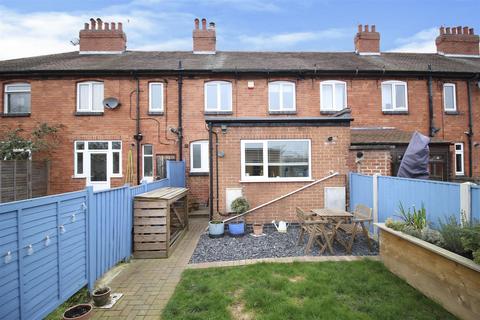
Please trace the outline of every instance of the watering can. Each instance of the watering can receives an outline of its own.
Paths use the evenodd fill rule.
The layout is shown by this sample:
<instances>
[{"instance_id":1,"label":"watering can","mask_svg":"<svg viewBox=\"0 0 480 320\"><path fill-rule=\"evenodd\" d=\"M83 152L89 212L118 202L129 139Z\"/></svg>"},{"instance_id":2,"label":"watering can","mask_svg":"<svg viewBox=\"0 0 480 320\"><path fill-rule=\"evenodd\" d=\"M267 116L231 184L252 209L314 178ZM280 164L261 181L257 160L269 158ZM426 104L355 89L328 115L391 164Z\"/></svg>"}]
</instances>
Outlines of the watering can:
<instances>
[{"instance_id":1,"label":"watering can","mask_svg":"<svg viewBox=\"0 0 480 320\"><path fill-rule=\"evenodd\" d=\"M279 221L278 226L275 222L275 220L272 221L273 224L276 228L278 232L286 233L287 231L287 229L288 223L284 221Z\"/></svg>"}]
</instances>

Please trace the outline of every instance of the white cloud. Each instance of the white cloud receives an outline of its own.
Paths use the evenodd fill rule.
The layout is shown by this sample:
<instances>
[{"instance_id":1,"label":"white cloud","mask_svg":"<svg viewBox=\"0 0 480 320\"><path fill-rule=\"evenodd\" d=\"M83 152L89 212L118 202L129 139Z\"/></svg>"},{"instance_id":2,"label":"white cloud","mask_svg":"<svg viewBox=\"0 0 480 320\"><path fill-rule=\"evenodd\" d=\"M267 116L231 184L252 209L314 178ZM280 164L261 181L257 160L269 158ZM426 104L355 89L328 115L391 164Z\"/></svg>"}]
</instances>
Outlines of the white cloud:
<instances>
[{"instance_id":1,"label":"white cloud","mask_svg":"<svg viewBox=\"0 0 480 320\"><path fill-rule=\"evenodd\" d=\"M395 52L403 52L426 53L435 53L436 51L435 39L438 34L438 29L434 27L432 28L426 29L416 33L412 36L404 38L399 38L394 42L399 45L395 48L388 51Z\"/></svg>"},{"instance_id":2,"label":"white cloud","mask_svg":"<svg viewBox=\"0 0 480 320\"><path fill-rule=\"evenodd\" d=\"M180 38L178 39L173 39L157 43L141 45L136 47L135 50L146 51L171 51L188 50L192 50L192 38Z\"/></svg>"},{"instance_id":3,"label":"white cloud","mask_svg":"<svg viewBox=\"0 0 480 320\"><path fill-rule=\"evenodd\" d=\"M243 35L239 36L239 40L243 43L249 46L250 49L263 50L269 49L272 50L277 49L284 50L303 42L312 41L330 40L343 38L351 34L349 30L341 29L324 29L326 30L314 31L273 34L264 34L253 36Z\"/></svg>"}]
</instances>

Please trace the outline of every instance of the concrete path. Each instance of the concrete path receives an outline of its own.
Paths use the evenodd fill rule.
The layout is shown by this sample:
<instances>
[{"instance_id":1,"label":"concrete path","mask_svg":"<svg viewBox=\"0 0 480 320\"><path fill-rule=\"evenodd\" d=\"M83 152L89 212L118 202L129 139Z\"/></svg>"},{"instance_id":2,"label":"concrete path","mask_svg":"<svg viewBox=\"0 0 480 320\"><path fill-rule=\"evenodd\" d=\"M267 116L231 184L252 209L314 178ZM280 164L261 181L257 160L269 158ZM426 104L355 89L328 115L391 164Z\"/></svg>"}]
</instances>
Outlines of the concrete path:
<instances>
[{"instance_id":1,"label":"concrete path","mask_svg":"<svg viewBox=\"0 0 480 320\"><path fill-rule=\"evenodd\" d=\"M94 319L159 319L162 311L173 293L176 286L180 280L181 274L186 267L199 239L200 235L204 232L207 225L208 219L204 218L190 218L189 223L189 230L177 247L171 257L167 259L135 259L126 265L120 274L113 279L109 284L113 292L124 293L123 297L116 303L112 309L105 310L99 309L94 309Z\"/></svg>"}]
</instances>

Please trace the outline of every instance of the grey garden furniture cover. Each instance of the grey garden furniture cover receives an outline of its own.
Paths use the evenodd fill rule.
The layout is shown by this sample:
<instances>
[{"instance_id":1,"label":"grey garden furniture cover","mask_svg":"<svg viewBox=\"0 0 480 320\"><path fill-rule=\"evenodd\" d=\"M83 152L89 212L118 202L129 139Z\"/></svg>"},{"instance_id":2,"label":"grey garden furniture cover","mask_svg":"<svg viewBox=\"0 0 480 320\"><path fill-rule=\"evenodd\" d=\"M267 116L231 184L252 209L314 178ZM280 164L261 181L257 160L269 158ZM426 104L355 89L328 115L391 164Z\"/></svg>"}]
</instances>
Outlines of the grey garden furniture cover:
<instances>
[{"instance_id":1,"label":"grey garden furniture cover","mask_svg":"<svg viewBox=\"0 0 480 320\"><path fill-rule=\"evenodd\" d=\"M430 138L415 131L411 139L403 157L399 168L397 176L400 177L422 179L429 179L429 146Z\"/></svg>"}]
</instances>

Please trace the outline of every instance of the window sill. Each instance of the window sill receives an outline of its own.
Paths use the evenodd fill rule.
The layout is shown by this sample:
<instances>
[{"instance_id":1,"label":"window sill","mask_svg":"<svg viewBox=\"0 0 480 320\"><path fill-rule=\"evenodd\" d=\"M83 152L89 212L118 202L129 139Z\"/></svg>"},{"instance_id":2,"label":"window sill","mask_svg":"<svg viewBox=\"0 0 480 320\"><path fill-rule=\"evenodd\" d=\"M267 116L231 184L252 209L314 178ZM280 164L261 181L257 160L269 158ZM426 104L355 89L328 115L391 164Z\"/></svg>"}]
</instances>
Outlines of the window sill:
<instances>
[{"instance_id":1,"label":"window sill","mask_svg":"<svg viewBox=\"0 0 480 320\"><path fill-rule=\"evenodd\" d=\"M79 111L75 112L75 116L103 116L104 114L104 112L77 112Z\"/></svg>"},{"instance_id":2,"label":"window sill","mask_svg":"<svg viewBox=\"0 0 480 320\"><path fill-rule=\"evenodd\" d=\"M407 115L410 113L407 111L384 111L384 110L381 112L385 115Z\"/></svg>"},{"instance_id":3,"label":"window sill","mask_svg":"<svg viewBox=\"0 0 480 320\"><path fill-rule=\"evenodd\" d=\"M0 115L2 116L0 117L30 117L31 115L31 113L4 113Z\"/></svg>"},{"instance_id":4,"label":"window sill","mask_svg":"<svg viewBox=\"0 0 480 320\"><path fill-rule=\"evenodd\" d=\"M160 112L149 111L148 114L150 116L163 116L164 114L163 110L162 112L158 111Z\"/></svg>"},{"instance_id":5,"label":"window sill","mask_svg":"<svg viewBox=\"0 0 480 320\"><path fill-rule=\"evenodd\" d=\"M320 114L323 115L332 115L337 113L343 110L333 111L322 111L321 109Z\"/></svg>"},{"instance_id":6,"label":"window sill","mask_svg":"<svg viewBox=\"0 0 480 320\"><path fill-rule=\"evenodd\" d=\"M233 115L233 112L231 111L204 111L204 114L207 115Z\"/></svg>"},{"instance_id":7,"label":"window sill","mask_svg":"<svg viewBox=\"0 0 480 320\"><path fill-rule=\"evenodd\" d=\"M272 115L295 115L298 113L295 111L269 111L269 114Z\"/></svg>"},{"instance_id":8,"label":"window sill","mask_svg":"<svg viewBox=\"0 0 480 320\"><path fill-rule=\"evenodd\" d=\"M445 111L444 113L447 115L458 115L461 114L457 111Z\"/></svg>"},{"instance_id":9,"label":"window sill","mask_svg":"<svg viewBox=\"0 0 480 320\"><path fill-rule=\"evenodd\" d=\"M252 180L241 180L238 182L243 183L275 183L296 182L294 183L303 182L314 182L315 180L309 178L301 179L283 179L279 178L277 179L272 179Z\"/></svg>"},{"instance_id":10,"label":"window sill","mask_svg":"<svg viewBox=\"0 0 480 320\"><path fill-rule=\"evenodd\" d=\"M209 172L191 172L190 171L189 176L209 176Z\"/></svg>"}]
</instances>

